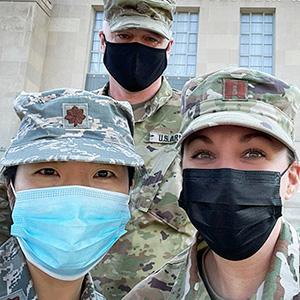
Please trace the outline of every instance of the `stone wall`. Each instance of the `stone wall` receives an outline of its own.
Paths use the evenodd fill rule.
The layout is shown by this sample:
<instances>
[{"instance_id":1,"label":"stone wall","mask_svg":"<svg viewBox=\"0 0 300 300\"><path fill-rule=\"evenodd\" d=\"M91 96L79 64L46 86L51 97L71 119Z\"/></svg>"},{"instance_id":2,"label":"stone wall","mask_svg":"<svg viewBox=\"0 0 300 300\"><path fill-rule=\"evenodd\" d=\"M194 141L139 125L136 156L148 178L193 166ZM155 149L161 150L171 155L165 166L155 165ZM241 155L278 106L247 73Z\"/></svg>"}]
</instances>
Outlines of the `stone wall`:
<instances>
[{"instance_id":1,"label":"stone wall","mask_svg":"<svg viewBox=\"0 0 300 300\"><path fill-rule=\"evenodd\" d=\"M8 144L16 129L17 123L17 119L12 108L14 100L17 94L24 90L31 91L40 91L43 74L45 56L47 48L48 32L49 21L50 19L51 6L49 2L41 1L0 1L0 100L0 110L1 114L0 121L0 155Z\"/></svg>"}]
</instances>

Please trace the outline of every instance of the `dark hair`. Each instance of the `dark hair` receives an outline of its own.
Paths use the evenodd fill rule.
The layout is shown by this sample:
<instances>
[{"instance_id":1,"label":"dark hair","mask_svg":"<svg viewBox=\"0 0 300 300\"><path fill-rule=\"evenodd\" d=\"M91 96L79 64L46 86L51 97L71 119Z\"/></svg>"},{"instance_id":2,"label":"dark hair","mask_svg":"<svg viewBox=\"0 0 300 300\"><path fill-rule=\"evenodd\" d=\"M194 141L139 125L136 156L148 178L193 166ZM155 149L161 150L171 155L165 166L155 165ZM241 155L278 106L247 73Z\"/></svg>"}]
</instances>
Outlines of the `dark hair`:
<instances>
[{"instance_id":1,"label":"dark hair","mask_svg":"<svg viewBox=\"0 0 300 300\"><path fill-rule=\"evenodd\" d=\"M132 186L135 172L135 168L133 167L128 167L128 171L129 183L129 187L130 187Z\"/></svg>"},{"instance_id":2,"label":"dark hair","mask_svg":"<svg viewBox=\"0 0 300 300\"><path fill-rule=\"evenodd\" d=\"M12 166L7 168L3 171L3 175L7 181L8 184L11 181L14 185L16 175L17 169L18 166Z\"/></svg>"},{"instance_id":3,"label":"dark hair","mask_svg":"<svg viewBox=\"0 0 300 300\"><path fill-rule=\"evenodd\" d=\"M293 163L295 161L296 161L295 153L290 149L288 147L288 161L289 165Z\"/></svg>"}]
</instances>

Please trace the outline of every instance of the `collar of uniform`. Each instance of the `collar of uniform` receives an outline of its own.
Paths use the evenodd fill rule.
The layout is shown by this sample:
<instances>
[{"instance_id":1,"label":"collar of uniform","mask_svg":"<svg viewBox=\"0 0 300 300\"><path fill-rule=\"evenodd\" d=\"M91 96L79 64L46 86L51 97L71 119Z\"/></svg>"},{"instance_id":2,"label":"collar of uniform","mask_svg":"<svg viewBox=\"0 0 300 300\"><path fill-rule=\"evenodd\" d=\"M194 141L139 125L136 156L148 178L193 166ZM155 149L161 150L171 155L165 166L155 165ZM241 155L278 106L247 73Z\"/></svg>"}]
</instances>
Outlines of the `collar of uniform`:
<instances>
[{"instance_id":1,"label":"collar of uniform","mask_svg":"<svg viewBox=\"0 0 300 300\"><path fill-rule=\"evenodd\" d=\"M160 88L158 91L152 98L145 102L141 104L135 105L132 106L134 114L135 122L142 122L146 119L150 117L161 107L166 103L167 103L172 95L172 89L170 85L165 77L162 77L162 83Z\"/></svg>"},{"instance_id":2,"label":"collar of uniform","mask_svg":"<svg viewBox=\"0 0 300 300\"><path fill-rule=\"evenodd\" d=\"M202 238L199 232L195 232L195 234L189 248L189 252L187 256L185 264L186 266L186 284L188 284L190 289L193 290L198 290L199 286L204 284L200 276L198 264L198 259L199 243L204 243L202 248L202 252L208 249L207 245Z\"/></svg>"},{"instance_id":3,"label":"collar of uniform","mask_svg":"<svg viewBox=\"0 0 300 300\"><path fill-rule=\"evenodd\" d=\"M271 295L281 294L283 290L285 294L281 296L285 299L294 299L293 296L300 295L299 288L299 259L300 253L299 240L299 236L295 229L287 221L283 221L281 231L273 253L273 257L271 265L265 280L264 289L264 295Z\"/></svg>"},{"instance_id":4,"label":"collar of uniform","mask_svg":"<svg viewBox=\"0 0 300 300\"><path fill-rule=\"evenodd\" d=\"M107 82L103 87L93 92L95 93L99 95L100 95L100 94L105 96L109 96L109 82Z\"/></svg>"},{"instance_id":5,"label":"collar of uniform","mask_svg":"<svg viewBox=\"0 0 300 300\"><path fill-rule=\"evenodd\" d=\"M1 245L0 250L0 299L21 299L19 300L28 299L36 299L36 293L34 289L29 270L27 266L25 258L17 241L15 237L10 237L6 242Z\"/></svg>"},{"instance_id":6,"label":"collar of uniform","mask_svg":"<svg viewBox=\"0 0 300 300\"><path fill-rule=\"evenodd\" d=\"M151 116L162 106L169 100L172 95L172 89L166 78L163 75L162 79L162 83L160 88L156 94L149 100L143 103L135 105L132 105L135 121L136 122L142 122L146 119ZM109 81L103 88L95 91L93 92L97 94L108 95L109 95Z\"/></svg>"},{"instance_id":7,"label":"collar of uniform","mask_svg":"<svg viewBox=\"0 0 300 300\"><path fill-rule=\"evenodd\" d=\"M0 278L3 278L0 281L0 299L8 297L11 299L38 299L32 283L31 276L29 270L27 266L26 260L18 243L16 237L12 237L0 246ZM82 289L81 300L104 300L105 298L96 291L90 274L87 274L84 279Z\"/></svg>"},{"instance_id":8,"label":"collar of uniform","mask_svg":"<svg viewBox=\"0 0 300 300\"><path fill-rule=\"evenodd\" d=\"M103 296L95 290L94 284L92 278L90 274L89 273L85 276L82 289L81 300L105 300L104 296Z\"/></svg>"},{"instance_id":9,"label":"collar of uniform","mask_svg":"<svg viewBox=\"0 0 300 300\"><path fill-rule=\"evenodd\" d=\"M283 221L279 237L275 246L271 264L264 281L263 290L263 295L280 295L285 299L294 299L293 296L300 295L299 290L299 255L300 257L299 238L297 232L288 222ZM198 263L193 257L199 256L199 254L203 254L208 248L206 243L198 232L190 250L187 266L190 266L190 274L191 278L199 278ZM201 277L200 284L204 284ZM255 296L257 292L253 295Z\"/></svg>"}]
</instances>

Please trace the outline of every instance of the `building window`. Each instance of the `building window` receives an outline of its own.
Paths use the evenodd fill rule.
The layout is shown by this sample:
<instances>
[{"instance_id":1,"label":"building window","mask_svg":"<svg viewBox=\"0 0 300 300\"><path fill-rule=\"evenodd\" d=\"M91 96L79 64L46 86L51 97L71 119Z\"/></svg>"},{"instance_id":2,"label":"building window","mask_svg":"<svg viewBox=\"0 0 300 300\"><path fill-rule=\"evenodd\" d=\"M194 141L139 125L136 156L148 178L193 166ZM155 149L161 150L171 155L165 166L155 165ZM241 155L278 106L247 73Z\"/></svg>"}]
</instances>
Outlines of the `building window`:
<instances>
[{"instance_id":1,"label":"building window","mask_svg":"<svg viewBox=\"0 0 300 300\"><path fill-rule=\"evenodd\" d=\"M104 66L101 62L102 62L102 54L100 51L100 47L99 32L102 28L103 18L103 12L96 12L95 19L95 21L93 31L93 37L91 50L90 63L89 73L96 74L102 74L106 73Z\"/></svg>"},{"instance_id":2,"label":"building window","mask_svg":"<svg viewBox=\"0 0 300 300\"><path fill-rule=\"evenodd\" d=\"M184 83L190 78L196 75L197 42L199 18L199 14L194 12L176 12L174 16L173 29L173 37L175 41L171 53L170 59L165 73L168 79L174 87L181 89ZM99 32L102 28L103 16L104 16L103 12L97 11L95 15L95 22L93 30L93 36L90 57L89 73L87 74L86 85L86 89L91 90L98 88L104 85L108 78L106 69L102 61L102 54L100 50Z\"/></svg>"},{"instance_id":3,"label":"building window","mask_svg":"<svg viewBox=\"0 0 300 300\"><path fill-rule=\"evenodd\" d=\"M273 67L273 50L274 28L274 13L241 13L240 32L240 67L248 67L271 74L274 72Z\"/></svg>"},{"instance_id":4,"label":"building window","mask_svg":"<svg viewBox=\"0 0 300 300\"><path fill-rule=\"evenodd\" d=\"M166 72L167 75L176 76L187 76L191 77L196 75L196 69L197 47L198 25L198 20L199 16L198 13L186 12L176 12L174 16L173 31L173 37L175 41L174 45L172 49L170 60Z\"/></svg>"}]
</instances>

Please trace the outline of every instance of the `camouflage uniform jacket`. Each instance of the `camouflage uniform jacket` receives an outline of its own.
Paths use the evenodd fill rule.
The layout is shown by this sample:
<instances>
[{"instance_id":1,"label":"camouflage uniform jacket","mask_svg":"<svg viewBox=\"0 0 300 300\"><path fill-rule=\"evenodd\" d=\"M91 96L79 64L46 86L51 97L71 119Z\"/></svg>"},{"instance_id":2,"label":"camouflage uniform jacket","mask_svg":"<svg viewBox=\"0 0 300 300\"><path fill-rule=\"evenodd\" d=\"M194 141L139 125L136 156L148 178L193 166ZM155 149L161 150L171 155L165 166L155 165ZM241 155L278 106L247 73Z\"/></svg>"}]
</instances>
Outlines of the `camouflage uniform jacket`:
<instances>
[{"instance_id":1,"label":"camouflage uniform jacket","mask_svg":"<svg viewBox=\"0 0 300 300\"><path fill-rule=\"evenodd\" d=\"M158 271L150 276L145 280L141 282L123 299L138 300L142 299L147 300L156 300L167 299L171 300L180 299L190 300L199 299L205 300L212 299L207 290L203 280L199 274L197 258L197 249L201 248L200 252L207 250L207 243L195 240L191 246L176 257L166 264ZM252 295L251 300L256 300L260 299L264 300L279 299L291 300L292 299L299 299L300 295L299 284L299 237L293 227L285 222L282 227L280 235L275 247L271 264L263 285L258 290L256 294Z\"/></svg>"},{"instance_id":2,"label":"camouflage uniform jacket","mask_svg":"<svg viewBox=\"0 0 300 300\"><path fill-rule=\"evenodd\" d=\"M0 300L29 300L38 299L38 298L34 289L33 284L25 258L17 241L13 236L0 246ZM105 298L97 292L96 292L90 275L88 273L84 280L84 284L82 291L81 300L104 300Z\"/></svg>"},{"instance_id":3,"label":"camouflage uniform jacket","mask_svg":"<svg viewBox=\"0 0 300 300\"><path fill-rule=\"evenodd\" d=\"M7 240L10 236L10 228L12 223L11 214L11 209L10 209L8 200L7 195L7 191L6 187L4 183L4 179L0 176L0 245Z\"/></svg>"},{"instance_id":4,"label":"camouflage uniform jacket","mask_svg":"<svg viewBox=\"0 0 300 300\"><path fill-rule=\"evenodd\" d=\"M178 91L172 90L166 79L164 78L160 89L154 97L145 103L133 107L135 119L135 129L134 138L137 151L144 159L147 176L135 178L135 187L131 194L131 198L133 209L131 219L127 226L127 232L114 246L103 261L91 271L96 287L101 283L101 292L109 299L120 299L137 283L159 268L167 261L183 250L191 242L194 230L185 213L178 205L178 200L181 188L181 177L180 158L175 145L180 135L181 117L179 110L180 103ZM100 93L108 94L108 85Z\"/></svg>"}]
</instances>

